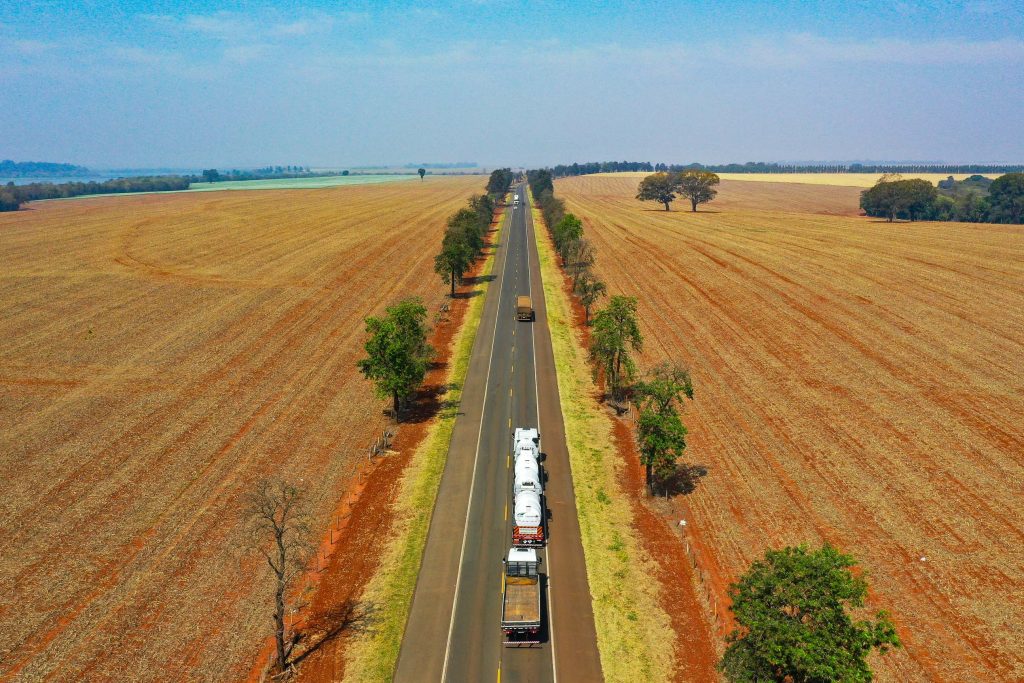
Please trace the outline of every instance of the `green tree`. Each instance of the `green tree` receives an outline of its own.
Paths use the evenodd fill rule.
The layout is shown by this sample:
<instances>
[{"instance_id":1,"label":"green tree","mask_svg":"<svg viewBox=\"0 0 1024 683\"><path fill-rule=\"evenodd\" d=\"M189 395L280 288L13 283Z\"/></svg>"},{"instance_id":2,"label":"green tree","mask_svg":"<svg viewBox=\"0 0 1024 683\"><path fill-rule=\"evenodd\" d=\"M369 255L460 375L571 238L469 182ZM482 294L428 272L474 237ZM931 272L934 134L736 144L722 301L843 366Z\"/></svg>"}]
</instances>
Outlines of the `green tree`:
<instances>
[{"instance_id":1,"label":"green tree","mask_svg":"<svg viewBox=\"0 0 1024 683\"><path fill-rule=\"evenodd\" d=\"M581 220L571 213L566 213L557 224L554 225L552 232L553 240L564 265L567 265L568 255L572 243L582 238L583 232L583 226Z\"/></svg>"},{"instance_id":2,"label":"green tree","mask_svg":"<svg viewBox=\"0 0 1024 683\"><path fill-rule=\"evenodd\" d=\"M216 182L221 180L220 174L217 169L207 169L202 171L202 177L205 182L211 183Z\"/></svg>"},{"instance_id":3,"label":"green tree","mask_svg":"<svg viewBox=\"0 0 1024 683\"><path fill-rule=\"evenodd\" d=\"M611 297L607 306L595 314L593 321L590 348L590 354L605 378L612 398L616 400L621 398L625 382L633 377L636 368L630 351L642 351L643 340L637 319L637 298L616 295Z\"/></svg>"},{"instance_id":4,"label":"green tree","mask_svg":"<svg viewBox=\"0 0 1024 683\"><path fill-rule=\"evenodd\" d=\"M585 321L588 326L590 323L590 313L593 306L600 298L606 295L607 289L605 283L597 279L589 269L576 281L575 290L585 311Z\"/></svg>"},{"instance_id":5,"label":"green tree","mask_svg":"<svg viewBox=\"0 0 1024 683\"><path fill-rule=\"evenodd\" d=\"M873 620L852 618L848 610L863 608L868 585L863 574L854 575L851 571L856 561L827 544L812 552L804 545L766 552L764 559L757 561L730 589L731 609L739 626L727 636L728 645L719 667L729 681L736 683L768 681L800 683L865 682L872 680L872 672L865 658L876 648L883 653L900 645L895 629L885 612L877 612Z\"/></svg>"},{"instance_id":6,"label":"green tree","mask_svg":"<svg viewBox=\"0 0 1024 683\"><path fill-rule=\"evenodd\" d=\"M673 411L663 413L659 412L652 406L646 406L641 409L637 425L637 437L639 444L641 463L645 466L646 476L646 483L649 493L653 494L655 476L663 479L674 472L677 459L681 457L686 447L685 439L687 431L678 414Z\"/></svg>"},{"instance_id":7,"label":"green tree","mask_svg":"<svg viewBox=\"0 0 1024 683\"><path fill-rule=\"evenodd\" d=\"M441 250L435 257L434 270L441 278L444 283L451 285L450 296L455 297L455 285L461 282L465 274L471 267L473 260L472 250L465 240L464 235L452 230L447 230L443 239Z\"/></svg>"},{"instance_id":8,"label":"green tree","mask_svg":"<svg viewBox=\"0 0 1024 683\"><path fill-rule=\"evenodd\" d=\"M698 204L706 203L714 199L718 192L713 188L720 183L719 175L711 172L694 169L688 169L676 175L673 180L678 192L691 201L691 211L696 213Z\"/></svg>"},{"instance_id":9,"label":"green tree","mask_svg":"<svg viewBox=\"0 0 1024 683\"><path fill-rule=\"evenodd\" d=\"M674 178L668 173L662 172L646 176L639 184L636 198L642 201L655 201L664 204L665 210L669 212L671 202L675 200L677 185Z\"/></svg>"},{"instance_id":10,"label":"green tree","mask_svg":"<svg viewBox=\"0 0 1024 683\"><path fill-rule=\"evenodd\" d=\"M693 399L694 395L694 388L689 370L681 365L666 361L652 368L637 388L641 403L650 407L660 414L678 413L684 398Z\"/></svg>"},{"instance_id":11,"label":"green tree","mask_svg":"<svg viewBox=\"0 0 1024 683\"><path fill-rule=\"evenodd\" d=\"M421 178L421 182L423 180L426 173L426 169L421 167L419 167L417 172Z\"/></svg>"},{"instance_id":12,"label":"green tree","mask_svg":"<svg viewBox=\"0 0 1024 683\"><path fill-rule=\"evenodd\" d=\"M377 395L381 398L392 398L395 417L399 419L401 404L408 399L423 382L433 350L427 342L426 310L418 296L402 300L387 308L385 317L369 317L365 319L367 332L370 336L364 347L368 357L358 361L357 365L365 377L373 381Z\"/></svg>"},{"instance_id":13,"label":"green tree","mask_svg":"<svg viewBox=\"0 0 1024 683\"><path fill-rule=\"evenodd\" d=\"M991 183L989 190L989 199L991 207L991 221L1002 222L1018 224L1024 222L1024 173L1017 172L1004 174Z\"/></svg>"}]
</instances>

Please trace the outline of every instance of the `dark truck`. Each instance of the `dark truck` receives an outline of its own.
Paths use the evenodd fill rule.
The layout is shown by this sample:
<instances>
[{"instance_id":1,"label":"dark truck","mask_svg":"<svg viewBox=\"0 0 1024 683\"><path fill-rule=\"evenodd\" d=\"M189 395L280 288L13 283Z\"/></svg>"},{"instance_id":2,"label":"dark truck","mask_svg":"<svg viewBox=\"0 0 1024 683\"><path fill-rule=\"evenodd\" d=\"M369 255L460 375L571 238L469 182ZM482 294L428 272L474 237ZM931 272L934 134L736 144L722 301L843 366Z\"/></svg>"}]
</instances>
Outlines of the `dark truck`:
<instances>
[{"instance_id":1,"label":"dark truck","mask_svg":"<svg viewBox=\"0 0 1024 683\"><path fill-rule=\"evenodd\" d=\"M509 646L533 645L540 642L541 618L541 584L539 572L540 561L535 549L517 548L509 549L508 558L504 561L501 626L504 634L504 645Z\"/></svg>"}]
</instances>

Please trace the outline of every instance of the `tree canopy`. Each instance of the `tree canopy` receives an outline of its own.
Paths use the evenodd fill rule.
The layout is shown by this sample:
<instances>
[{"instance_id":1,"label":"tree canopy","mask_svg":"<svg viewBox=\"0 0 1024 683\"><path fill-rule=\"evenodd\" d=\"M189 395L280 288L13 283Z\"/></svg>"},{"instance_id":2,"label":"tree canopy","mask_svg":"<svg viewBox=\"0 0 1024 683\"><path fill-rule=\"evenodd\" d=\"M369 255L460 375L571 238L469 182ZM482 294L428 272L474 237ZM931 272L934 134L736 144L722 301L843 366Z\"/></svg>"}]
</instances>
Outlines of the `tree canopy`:
<instances>
[{"instance_id":1,"label":"tree canopy","mask_svg":"<svg viewBox=\"0 0 1024 683\"><path fill-rule=\"evenodd\" d=\"M1018 224L1024 222L1024 173L1007 173L993 181L989 188L989 199L991 207L991 217L994 222L1002 222Z\"/></svg>"},{"instance_id":2,"label":"tree canopy","mask_svg":"<svg viewBox=\"0 0 1024 683\"><path fill-rule=\"evenodd\" d=\"M364 346L367 356L356 363L363 375L374 382L376 393L381 398L392 398L395 417L399 416L402 403L409 398L423 382L433 350L427 342L426 310L418 296L402 300L386 309L386 315L382 317L369 317L365 319L366 331L370 336Z\"/></svg>"},{"instance_id":3,"label":"tree canopy","mask_svg":"<svg viewBox=\"0 0 1024 683\"><path fill-rule=\"evenodd\" d=\"M826 543L821 549L811 551L805 545L767 551L763 560L756 561L730 589L732 608L738 627L727 636L728 645L719 667L729 681L739 683L770 681L800 683L863 682L872 681L872 672L866 660L873 649L883 652L900 644L895 629L885 612L876 612L874 619L853 619L848 610L863 608L868 586L865 575L850 572L857 562Z\"/></svg>"},{"instance_id":4,"label":"tree canopy","mask_svg":"<svg viewBox=\"0 0 1024 683\"><path fill-rule=\"evenodd\" d=\"M422 167L419 167L417 171L417 172L420 177L422 181L426 173L426 169Z\"/></svg>"},{"instance_id":5,"label":"tree canopy","mask_svg":"<svg viewBox=\"0 0 1024 683\"><path fill-rule=\"evenodd\" d=\"M590 349L591 358L596 361L607 382L612 397L617 400L621 397L625 382L635 374L635 363L630 352L642 350L643 340L637 317L637 298L615 295L610 298L607 306L596 313L593 320Z\"/></svg>"},{"instance_id":6,"label":"tree canopy","mask_svg":"<svg viewBox=\"0 0 1024 683\"><path fill-rule=\"evenodd\" d=\"M677 185L673 176L668 173L661 172L647 176L641 180L636 197L642 201L655 201L663 204L666 211L670 211L670 205L676 198Z\"/></svg>"},{"instance_id":7,"label":"tree canopy","mask_svg":"<svg viewBox=\"0 0 1024 683\"><path fill-rule=\"evenodd\" d=\"M491 195L499 197L504 196L509 190L514 178L513 172L509 168L495 169L491 174L486 187L486 191Z\"/></svg>"},{"instance_id":8,"label":"tree canopy","mask_svg":"<svg viewBox=\"0 0 1024 683\"><path fill-rule=\"evenodd\" d=\"M719 176L712 172L694 169L690 169L677 173L674 177L676 190L691 202L691 210L696 213L698 204L706 203L714 199L718 192L713 188L720 183Z\"/></svg>"}]
</instances>

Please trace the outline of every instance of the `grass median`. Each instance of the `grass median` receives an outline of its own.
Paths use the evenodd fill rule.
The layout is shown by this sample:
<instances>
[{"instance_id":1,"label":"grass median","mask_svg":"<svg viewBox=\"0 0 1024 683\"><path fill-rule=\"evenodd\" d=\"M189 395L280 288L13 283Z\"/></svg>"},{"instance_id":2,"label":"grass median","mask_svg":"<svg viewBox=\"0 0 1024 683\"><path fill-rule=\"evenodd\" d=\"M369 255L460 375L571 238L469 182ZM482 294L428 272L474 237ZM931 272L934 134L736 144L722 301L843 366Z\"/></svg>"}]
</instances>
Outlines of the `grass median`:
<instances>
[{"instance_id":1,"label":"grass median","mask_svg":"<svg viewBox=\"0 0 1024 683\"><path fill-rule=\"evenodd\" d=\"M611 417L593 397L595 391L586 353L572 322L572 311L555 258L555 252L538 209L532 209L549 327L551 336L580 527L603 672L607 682L669 680L672 674L674 637L668 616L658 603L655 564L634 537L632 508L620 484L624 476L613 438Z\"/></svg>"},{"instance_id":2,"label":"grass median","mask_svg":"<svg viewBox=\"0 0 1024 683\"><path fill-rule=\"evenodd\" d=\"M473 346L481 320L489 279L482 276L481 295L471 299L459 330L454 339L447 384L450 388L446 396L447 405L433 421L404 473L394 507L395 521L379 567L367 585L361 600L375 606L373 629L354 639L348 651L345 679L366 683L392 680L426 543L433 509L446 461ZM491 251L480 274L486 276L492 273L495 255ZM504 214L492 241L497 246L506 218Z\"/></svg>"}]
</instances>

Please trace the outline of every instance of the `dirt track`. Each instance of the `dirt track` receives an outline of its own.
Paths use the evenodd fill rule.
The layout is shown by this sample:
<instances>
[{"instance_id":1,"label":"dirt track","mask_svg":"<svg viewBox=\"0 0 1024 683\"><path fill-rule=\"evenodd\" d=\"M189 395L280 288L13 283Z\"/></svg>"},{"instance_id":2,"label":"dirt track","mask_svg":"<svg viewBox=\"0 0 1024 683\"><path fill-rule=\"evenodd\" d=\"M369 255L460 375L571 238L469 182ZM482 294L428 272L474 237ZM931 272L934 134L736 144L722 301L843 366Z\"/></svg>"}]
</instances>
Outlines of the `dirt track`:
<instances>
[{"instance_id":1,"label":"dirt track","mask_svg":"<svg viewBox=\"0 0 1024 683\"><path fill-rule=\"evenodd\" d=\"M880 680L1021 680L1024 676L1024 515L1018 506L1024 482L1024 360L1024 255L1020 227L952 224L891 224L855 217L857 189L724 181L719 199L694 216L680 204L670 214L634 200L635 178L595 176L559 181L555 190L585 221L586 235L596 244L598 268L612 292L638 295L647 344L643 366L670 356L692 367L698 396L684 419L690 429L688 460L709 468L692 495L677 500L674 514L689 517L692 543L703 551L704 569L718 592L767 547L827 539L857 556L872 578L872 605L892 611L906 648L875 663Z\"/></svg>"},{"instance_id":2,"label":"dirt track","mask_svg":"<svg viewBox=\"0 0 1024 683\"><path fill-rule=\"evenodd\" d=\"M266 571L239 549L238 498L256 478L274 473L305 484L324 528L373 432L383 423L379 403L353 367L363 340L362 318L399 296L421 293L434 311L446 290L432 273L431 249L444 229L444 219L482 186L479 177L318 190L123 197L32 204L30 210L0 216L0 297L5 313L0 325L0 462L7 484L0 506L0 678L108 679L239 679L249 670L269 623Z\"/></svg>"}]
</instances>

